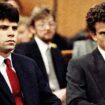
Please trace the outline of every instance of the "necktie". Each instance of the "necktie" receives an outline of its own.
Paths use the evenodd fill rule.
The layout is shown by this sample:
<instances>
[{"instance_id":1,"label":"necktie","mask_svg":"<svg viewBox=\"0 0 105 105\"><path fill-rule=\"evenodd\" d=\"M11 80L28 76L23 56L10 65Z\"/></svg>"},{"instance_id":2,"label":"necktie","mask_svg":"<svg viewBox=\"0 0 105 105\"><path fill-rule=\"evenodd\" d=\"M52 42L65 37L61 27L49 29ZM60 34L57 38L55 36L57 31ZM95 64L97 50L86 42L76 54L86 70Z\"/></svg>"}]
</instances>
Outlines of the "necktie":
<instances>
[{"instance_id":1,"label":"necktie","mask_svg":"<svg viewBox=\"0 0 105 105\"><path fill-rule=\"evenodd\" d=\"M51 49L48 47L46 51L47 63L47 72L49 80L49 84L52 91L59 89L59 85L55 72L53 62L51 53Z\"/></svg>"},{"instance_id":2,"label":"necktie","mask_svg":"<svg viewBox=\"0 0 105 105\"><path fill-rule=\"evenodd\" d=\"M6 65L6 70L10 83L12 90L13 94L16 104L17 105L23 105L22 97L21 93L21 89L20 86L19 81L15 72L12 70L10 58L9 60L8 58L4 60L4 61Z\"/></svg>"}]
</instances>

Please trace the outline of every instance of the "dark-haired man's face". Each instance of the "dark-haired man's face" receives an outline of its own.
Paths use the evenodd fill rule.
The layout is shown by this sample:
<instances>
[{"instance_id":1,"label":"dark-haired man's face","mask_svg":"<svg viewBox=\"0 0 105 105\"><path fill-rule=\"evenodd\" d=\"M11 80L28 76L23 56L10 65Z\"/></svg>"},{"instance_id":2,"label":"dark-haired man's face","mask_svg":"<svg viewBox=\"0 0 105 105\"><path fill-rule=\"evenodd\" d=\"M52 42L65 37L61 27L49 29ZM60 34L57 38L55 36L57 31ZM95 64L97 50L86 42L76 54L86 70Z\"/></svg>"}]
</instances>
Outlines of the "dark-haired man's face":
<instances>
[{"instance_id":1,"label":"dark-haired man's face","mask_svg":"<svg viewBox=\"0 0 105 105\"><path fill-rule=\"evenodd\" d=\"M55 22L52 16L47 16L46 18L38 20L35 22L35 31L37 36L42 40L47 43L47 42L51 41L55 33L55 29L56 27Z\"/></svg>"},{"instance_id":2,"label":"dark-haired man's face","mask_svg":"<svg viewBox=\"0 0 105 105\"><path fill-rule=\"evenodd\" d=\"M96 32L95 38L94 38L98 45L104 50L105 50L105 23L103 22L97 22L95 26Z\"/></svg>"},{"instance_id":3,"label":"dark-haired man's face","mask_svg":"<svg viewBox=\"0 0 105 105\"><path fill-rule=\"evenodd\" d=\"M17 23L15 22L10 22L10 21L6 19L4 20L0 20L0 52L4 52L3 53L12 51L14 48L16 44L17 30Z\"/></svg>"}]
</instances>

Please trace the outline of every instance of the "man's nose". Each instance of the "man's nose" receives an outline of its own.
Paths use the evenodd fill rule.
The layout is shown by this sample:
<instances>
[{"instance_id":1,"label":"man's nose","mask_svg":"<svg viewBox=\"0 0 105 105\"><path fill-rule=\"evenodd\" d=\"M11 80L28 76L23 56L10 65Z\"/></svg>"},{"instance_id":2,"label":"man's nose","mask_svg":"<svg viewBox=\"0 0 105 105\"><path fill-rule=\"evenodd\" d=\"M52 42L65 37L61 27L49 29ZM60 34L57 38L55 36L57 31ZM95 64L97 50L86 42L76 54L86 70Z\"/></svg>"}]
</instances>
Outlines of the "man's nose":
<instances>
[{"instance_id":1,"label":"man's nose","mask_svg":"<svg viewBox=\"0 0 105 105\"><path fill-rule=\"evenodd\" d=\"M14 31L11 26L10 28L9 26L8 32L8 36L13 37L14 35Z\"/></svg>"},{"instance_id":2,"label":"man's nose","mask_svg":"<svg viewBox=\"0 0 105 105\"><path fill-rule=\"evenodd\" d=\"M50 29L50 25L48 24L46 24L45 27L46 29Z\"/></svg>"}]
</instances>

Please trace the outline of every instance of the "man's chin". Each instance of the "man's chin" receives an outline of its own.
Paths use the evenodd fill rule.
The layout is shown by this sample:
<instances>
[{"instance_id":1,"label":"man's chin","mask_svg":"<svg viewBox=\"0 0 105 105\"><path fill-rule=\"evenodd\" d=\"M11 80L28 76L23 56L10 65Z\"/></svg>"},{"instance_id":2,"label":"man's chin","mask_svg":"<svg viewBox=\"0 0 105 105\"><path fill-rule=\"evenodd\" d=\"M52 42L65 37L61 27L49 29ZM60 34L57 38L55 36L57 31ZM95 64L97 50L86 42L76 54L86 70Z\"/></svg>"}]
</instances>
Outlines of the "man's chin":
<instances>
[{"instance_id":1,"label":"man's chin","mask_svg":"<svg viewBox=\"0 0 105 105\"><path fill-rule=\"evenodd\" d=\"M5 49L6 52L12 52L14 49L14 47L9 48Z\"/></svg>"},{"instance_id":2,"label":"man's chin","mask_svg":"<svg viewBox=\"0 0 105 105\"><path fill-rule=\"evenodd\" d=\"M46 43L48 43L52 41L52 39L51 39L42 40Z\"/></svg>"}]
</instances>

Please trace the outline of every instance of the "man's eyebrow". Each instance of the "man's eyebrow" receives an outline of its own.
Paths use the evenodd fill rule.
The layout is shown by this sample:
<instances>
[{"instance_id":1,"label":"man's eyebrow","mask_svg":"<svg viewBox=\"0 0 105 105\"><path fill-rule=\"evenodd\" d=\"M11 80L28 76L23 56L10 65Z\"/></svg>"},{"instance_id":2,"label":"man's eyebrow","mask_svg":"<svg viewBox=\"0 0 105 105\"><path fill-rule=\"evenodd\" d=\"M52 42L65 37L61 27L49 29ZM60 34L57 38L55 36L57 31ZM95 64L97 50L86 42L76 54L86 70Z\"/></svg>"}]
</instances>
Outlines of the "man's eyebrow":
<instances>
[{"instance_id":1,"label":"man's eyebrow","mask_svg":"<svg viewBox=\"0 0 105 105\"><path fill-rule=\"evenodd\" d=\"M0 29L6 29L10 26L7 25L0 25Z\"/></svg>"},{"instance_id":2,"label":"man's eyebrow","mask_svg":"<svg viewBox=\"0 0 105 105\"><path fill-rule=\"evenodd\" d=\"M100 31L99 34L105 34L105 31Z\"/></svg>"},{"instance_id":3,"label":"man's eyebrow","mask_svg":"<svg viewBox=\"0 0 105 105\"><path fill-rule=\"evenodd\" d=\"M11 28L11 26L5 25L0 25L0 29L8 29L10 26ZM14 30L16 30L18 26L12 26L12 28Z\"/></svg>"}]
</instances>

